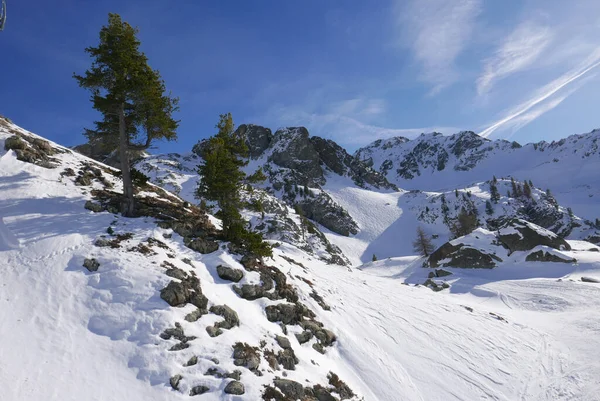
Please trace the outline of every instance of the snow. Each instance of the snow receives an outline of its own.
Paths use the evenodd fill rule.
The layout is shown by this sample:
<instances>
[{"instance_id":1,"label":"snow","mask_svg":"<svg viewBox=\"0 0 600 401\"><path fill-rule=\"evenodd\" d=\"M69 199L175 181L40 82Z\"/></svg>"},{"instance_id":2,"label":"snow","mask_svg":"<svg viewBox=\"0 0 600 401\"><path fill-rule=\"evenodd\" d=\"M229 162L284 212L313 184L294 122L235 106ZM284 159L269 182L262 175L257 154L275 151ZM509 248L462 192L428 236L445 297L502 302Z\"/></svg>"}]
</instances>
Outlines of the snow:
<instances>
[{"instance_id":1,"label":"snow","mask_svg":"<svg viewBox=\"0 0 600 401\"><path fill-rule=\"evenodd\" d=\"M178 235L157 227L152 218L127 219L106 212L92 213L82 207L91 194L59 175L64 167L77 168L87 158L68 152L58 156L62 165L57 169L46 169L16 160L14 153L0 151L0 282L0 385L3 400L92 400L131 401L188 399L189 387L206 383L212 390L198 399L226 401L257 401L264 386L279 372L269 372L263 359L264 376L258 377L241 367L246 395L233 397L222 393L226 381L203 375L217 357L220 369L232 371L231 345L239 340L256 346L263 339L275 350L273 335L282 333L280 326L265 319L264 306L275 302L264 299L251 302L239 298L215 272L219 263L241 268L236 258L222 249L204 256L187 249ZM361 232L348 239L328 232L327 237L346 251L360 269L329 265L285 242L275 249L274 263L298 289L301 301L317 313L317 319L338 336L337 342L322 355L311 348L311 343L300 345L293 335L300 327L290 327L289 338L300 360L295 371L286 371L290 380L326 384L326 374L332 370L366 401L575 400L600 401L600 364L596 353L600 347L600 284L581 282L581 277L600 278L600 252L589 251L598 247L583 241L569 241L573 249L560 253L578 260L577 264L523 262L524 253L516 252L496 269L447 269L454 274L443 278L451 287L438 293L422 285L431 270L422 268L422 259L409 253L417 222L414 210L440 193L383 193L357 188L342 179L330 179L325 189L357 220ZM170 280L160 265L166 261L197 275L211 304L227 304L237 311L242 324L213 339L204 330L218 319L210 314L193 323L183 320L192 307L172 308L159 298L159 292ZM159 339L160 332L180 321L186 334L197 336L188 349L177 352L166 351L175 342ZM119 249L101 248L92 245L110 226L118 233L134 233ZM171 250L153 247L154 256L128 250L150 237L163 241ZM480 228L467 239L472 246L485 246L493 233ZM171 390L168 377L183 373L182 393ZM97 272L90 272L81 266L85 258L95 258L101 263ZM308 294L315 289L332 309L325 312ZM199 364L185 369L182 365L193 355L199 355ZM242 282L255 283L260 277L249 273ZM9 135L0 127L0 144ZM374 252L382 260L366 263ZM443 228L437 223L426 226L432 231Z\"/></svg>"}]
</instances>

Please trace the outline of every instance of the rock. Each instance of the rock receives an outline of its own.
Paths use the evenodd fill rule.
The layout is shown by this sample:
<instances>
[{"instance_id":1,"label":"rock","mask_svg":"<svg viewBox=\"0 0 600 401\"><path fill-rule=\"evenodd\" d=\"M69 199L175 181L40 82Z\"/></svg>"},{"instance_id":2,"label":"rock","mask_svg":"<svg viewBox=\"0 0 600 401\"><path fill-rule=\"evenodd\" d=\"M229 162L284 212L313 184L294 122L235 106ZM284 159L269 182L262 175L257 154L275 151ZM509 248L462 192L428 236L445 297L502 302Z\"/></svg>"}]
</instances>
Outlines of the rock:
<instances>
[{"instance_id":1,"label":"rock","mask_svg":"<svg viewBox=\"0 0 600 401\"><path fill-rule=\"evenodd\" d=\"M239 326L239 319L237 313L227 305L215 305L210 308L210 312L222 316L224 319L224 321L215 323L215 326L219 328L230 329L236 326Z\"/></svg>"},{"instance_id":2,"label":"rock","mask_svg":"<svg viewBox=\"0 0 600 401\"><path fill-rule=\"evenodd\" d=\"M204 385L199 385L192 387L189 393L190 396L194 396L203 394L209 391L211 389L210 388Z\"/></svg>"},{"instance_id":3,"label":"rock","mask_svg":"<svg viewBox=\"0 0 600 401\"><path fill-rule=\"evenodd\" d=\"M217 268L217 273L220 278L226 280L234 282L239 282L243 278L244 274L242 270L237 269L227 266L223 265L219 265Z\"/></svg>"},{"instance_id":4,"label":"rock","mask_svg":"<svg viewBox=\"0 0 600 401\"><path fill-rule=\"evenodd\" d=\"M287 337L280 336L276 336L276 341L281 348L286 349L292 349L290 341Z\"/></svg>"},{"instance_id":5,"label":"rock","mask_svg":"<svg viewBox=\"0 0 600 401\"><path fill-rule=\"evenodd\" d=\"M450 242L447 242L431 254L428 259L428 263L432 267L444 266L462 268L492 268L496 266L496 261L502 261L500 258L493 254L489 254L482 251L463 244L454 245Z\"/></svg>"},{"instance_id":6,"label":"rock","mask_svg":"<svg viewBox=\"0 0 600 401\"><path fill-rule=\"evenodd\" d=\"M98 261L94 258L86 258L83 263L83 265L88 271L93 272L97 271L100 265Z\"/></svg>"},{"instance_id":7,"label":"rock","mask_svg":"<svg viewBox=\"0 0 600 401\"><path fill-rule=\"evenodd\" d=\"M217 251L219 248L219 244L215 241L210 240L202 238L196 238L194 239L184 239L184 244L189 248L200 253L204 254L208 254Z\"/></svg>"},{"instance_id":8,"label":"rock","mask_svg":"<svg viewBox=\"0 0 600 401\"><path fill-rule=\"evenodd\" d=\"M319 223L330 230L341 235L346 236L358 233L358 225L345 209L337 203L325 192L320 192L314 197L309 197L302 199L297 203L306 217Z\"/></svg>"},{"instance_id":9,"label":"rock","mask_svg":"<svg viewBox=\"0 0 600 401\"><path fill-rule=\"evenodd\" d=\"M179 268L175 267L172 268L168 269L167 270L165 274L168 276L181 280L182 280L186 279L188 275L185 271Z\"/></svg>"},{"instance_id":10,"label":"rock","mask_svg":"<svg viewBox=\"0 0 600 401\"><path fill-rule=\"evenodd\" d=\"M309 341L313 336L312 332L306 330L301 333L295 334L295 335L297 339L300 344L303 344Z\"/></svg>"},{"instance_id":11,"label":"rock","mask_svg":"<svg viewBox=\"0 0 600 401\"><path fill-rule=\"evenodd\" d=\"M258 285L245 284L241 286L234 286L233 288L234 292L244 299L249 300L255 300L261 298L265 296L265 292L262 286Z\"/></svg>"},{"instance_id":12,"label":"rock","mask_svg":"<svg viewBox=\"0 0 600 401\"><path fill-rule=\"evenodd\" d=\"M338 399L331 395L331 393L326 389L322 387L319 387L313 390L314 397L315 396L317 400L318 401L338 401L336 400Z\"/></svg>"},{"instance_id":13,"label":"rock","mask_svg":"<svg viewBox=\"0 0 600 401\"><path fill-rule=\"evenodd\" d=\"M325 350L322 344L317 342L317 343L312 344L312 348L316 350L318 352L322 354L325 354Z\"/></svg>"},{"instance_id":14,"label":"rock","mask_svg":"<svg viewBox=\"0 0 600 401\"><path fill-rule=\"evenodd\" d=\"M287 379L275 379L273 383L285 396L293 400L301 399L305 395L304 387L300 383Z\"/></svg>"},{"instance_id":15,"label":"rock","mask_svg":"<svg viewBox=\"0 0 600 401\"><path fill-rule=\"evenodd\" d=\"M257 351L258 350L256 347L252 347L245 343L238 343L233 346L234 350L233 356L234 360L234 365L239 366L244 366L252 371L256 371L260 364L260 356Z\"/></svg>"},{"instance_id":16,"label":"rock","mask_svg":"<svg viewBox=\"0 0 600 401\"><path fill-rule=\"evenodd\" d=\"M187 367L196 365L198 362L198 358L197 356L193 356L185 363L187 364L183 365Z\"/></svg>"},{"instance_id":17,"label":"rock","mask_svg":"<svg viewBox=\"0 0 600 401\"><path fill-rule=\"evenodd\" d=\"M215 326L207 326L206 329L207 332L210 337L216 337L222 334L223 332L222 330L215 325Z\"/></svg>"},{"instance_id":18,"label":"rock","mask_svg":"<svg viewBox=\"0 0 600 401\"><path fill-rule=\"evenodd\" d=\"M103 206L101 204L93 202L88 200L85 204L84 207L86 209L96 213L101 212L105 210Z\"/></svg>"},{"instance_id":19,"label":"rock","mask_svg":"<svg viewBox=\"0 0 600 401\"><path fill-rule=\"evenodd\" d=\"M179 388L179 384L182 378L183 378L182 375L178 374L176 375L171 377L170 379L170 383L171 387L175 390L178 390Z\"/></svg>"},{"instance_id":20,"label":"rock","mask_svg":"<svg viewBox=\"0 0 600 401\"><path fill-rule=\"evenodd\" d=\"M336 337L334 333L329 330L325 329L320 329L314 333L316 338L325 346L330 346L336 341Z\"/></svg>"},{"instance_id":21,"label":"rock","mask_svg":"<svg viewBox=\"0 0 600 401\"><path fill-rule=\"evenodd\" d=\"M452 275L452 273L448 271L441 269L436 269L435 272L435 277L442 278L440 277L445 277L451 275Z\"/></svg>"},{"instance_id":22,"label":"rock","mask_svg":"<svg viewBox=\"0 0 600 401\"><path fill-rule=\"evenodd\" d=\"M573 258L569 258L564 255L560 256L559 255L542 250L538 250L538 251L530 253L525 260L528 261L551 262L574 263L578 261Z\"/></svg>"},{"instance_id":23,"label":"rock","mask_svg":"<svg viewBox=\"0 0 600 401\"><path fill-rule=\"evenodd\" d=\"M191 293L189 287L181 283L171 281L167 286L160 291L160 297L164 300L171 306L180 306L185 305L188 301L190 297Z\"/></svg>"},{"instance_id":24,"label":"rock","mask_svg":"<svg viewBox=\"0 0 600 401\"><path fill-rule=\"evenodd\" d=\"M224 389L224 393L228 394L239 395L243 395L245 392L244 384L239 381L235 380L227 384L225 388Z\"/></svg>"},{"instance_id":25,"label":"rock","mask_svg":"<svg viewBox=\"0 0 600 401\"><path fill-rule=\"evenodd\" d=\"M583 282L592 283L600 283L600 279L593 278L589 277L581 277L581 281Z\"/></svg>"},{"instance_id":26,"label":"rock","mask_svg":"<svg viewBox=\"0 0 600 401\"><path fill-rule=\"evenodd\" d=\"M173 345L170 349L169 347L169 351L178 351L189 348L190 344L186 342L180 342L180 343Z\"/></svg>"},{"instance_id":27,"label":"rock","mask_svg":"<svg viewBox=\"0 0 600 401\"><path fill-rule=\"evenodd\" d=\"M559 250L571 250L570 245L562 238L552 232L532 223L519 219L508 219L502 224L502 228L498 229L498 239L509 249L511 253L517 251L527 251L536 247L542 245Z\"/></svg>"},{"instance_id":28,"label":"rock","mask_svg":"<svg viewBox=\"0 0 600 401\"><path fill-rule=\"evenodd\" d=\"M270 305L265 308L267 319L272 322L280 321L285 324L295 325L301 322L304 317L311 318L315 317L314 313L304 305L299 302L295 304L289 304L283 303L275 305Z\"/></svg>"},{"instance_id":29,"label":"rock","mask_svg":"<svg viewBox=\"0 0 600 401\"><path fill-rule=\"evenodd\" d=\"M289 349L285 349L281 351L276 355L276 359L278 363L282 365L284 369L291 370L295 370L295 365L299 363L299 361L294 352L291 348Z\"/></svg>"},{"instance_id":30,"label":"rock","mask_svg":"<svg viewBox=\"0 0 600 401\"><path fill-rule=\"evenodd\" d=\"M95 246L100 247L108 247L112 245L112 240L103 237L99 237L94 243Z\"/></svg>"},{"instance_id":31,"label":"rock","mask_svg":"<svg viewBox=\"0 0 600 401\"><path fill-rule=\"evenodd\" d=\"M195 309L195 310L186 315L184 319L189 322L194 322L198 320L204 315L206 314L206 311L198 308Z\"/></svg>"},{"instance_id":32,"label":"rock","mask_svg":"<svg viewBox=\"0 0 600 401\"><path fill-rule=\"evenodd\" d=\"M241 124L236 130L237 133L245 138L249 153L250 158L255 159L262 155L265 150L269 147L273 139L273 135L270 129L260 126L252 124Z\"/></svg>"}]
</instances>

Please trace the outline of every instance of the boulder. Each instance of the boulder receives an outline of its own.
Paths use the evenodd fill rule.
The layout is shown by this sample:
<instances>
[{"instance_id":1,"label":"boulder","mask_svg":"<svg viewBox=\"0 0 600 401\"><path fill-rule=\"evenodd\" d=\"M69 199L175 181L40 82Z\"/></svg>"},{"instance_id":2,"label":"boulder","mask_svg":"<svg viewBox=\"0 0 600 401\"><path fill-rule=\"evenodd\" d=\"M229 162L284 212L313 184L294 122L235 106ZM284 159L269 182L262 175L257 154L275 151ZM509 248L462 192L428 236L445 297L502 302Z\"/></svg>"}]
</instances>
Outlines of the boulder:
<instances>
[{"instance_id":1,"label":"boulder","mask_svg":"<svg viewBox=\"0 0 600 401\"><path fill-rule=\"evenodd\" d=\"M252 371L256 371L260 364L260 356L258 353L258 349L247 344L238 342L233 346L234 350L233 355L234 365L239 366L243 366L247 368Z\"/></svg>"},{"instance_id":2,"label":"boulder","mask_svg":"<svg viewBox=\"0 0 600 401\"><path fill-rule=\"evenodd\" d=\"M453 245L451 242L447 242L431 254L428 259L429 266L434 267L445 266L445 267L468 268L492 268L496 266L496 262L503 260L493 254L489 254L481 250L462 244Z\"/></svg>"},{"instance_id":3,"label":"boulder","mask_svg":"<svg viewBox=\"0 0 600 401\"><path fill-rule=\"evenodd\" d=\"M545 250L538 250L527 255L526 260L527 261L551 262L572 263L576 263L577 261L576 259L567 257L567 256L552 252L549 252Z\"/></svg>"},{"instance_id":4,"label":"boulder","mask_svg":"<svg viewBox=\"0 0 600 401\"><path fill-rule=\"evenodd\" d=\"M219 245L216 241L210 240L203 238L196 238L194 239L184 239L184 242L187 247L193 250L203 254L208 254L216 251L219 249Z\"/></svg>"},{"instance_id":5,"label":"boulder","mask_svg":"<svg viewBox=\"0 0 600 401\"><path fill-rule=\"evenodd\" d=\"M560 250L571 250L570 246L565 240L554 233L539 226L524 220L518 219L508 219L497 232L498 239L509 249L511 253L517 251L527 251L541 245Z\"/></svg>"},{"instance_id":6,"label":"boulder","mask_svg":"<svg viewBox=\"0 0 600 401\"><path fill-rule=\"evenodd\" d=\"M181 306L186 304L189 300L191 293L190 288L183 283L179 283L171 280L167 286L160 291L160 297L164 300L171 306Z\"/></svg>"},{"instance_id":7,"label":"boulder","mask_svg":"<svg viewBox=\"0 0 600 401\"><path fill-rule=\"evenodd\" d=\"M244 274L242 270L223 265L219 265L217 268L217 273L220 278L226 280L234 282L239 282L243 278Z\"/></svg>"},{"instance_id":8,"label":"boulder","mask_svg":"<svg viewBox=\"0 0 600 401\"><path fill-rule=\"evenodd\" d=\"M190 396L200 395L205 393L209 391L211 389L210 388L204 385L199 385L192 387L189 393Z\"/></svg>"},{"instance_id":9,"label":"boulder","mask_svg":"<svg viewBox=\"0 0 600 401\"><path fill-rule=\"evenodd\" d=\"M178 374L176 375L171 377L170 379L170 383L171 387L175 390L178 390L179 388L179 384L182 378L183 378L182 375Z\"/></svg>"},{"instance_id":10,"label":"boulder","mask_svg":"<svg viewBox=\"0 0 600 401\"><path fill-rule=\"evenodd\" d=\"M285 379L275 379L273 383L285 396L292 400L300 399L304 397L305 393L303 385L297 382L291 380Z\"/></svg>"},{"instance_id":11,"label":"boulder","mask_svg":"<svg viewBox=\"0 0 600 401\"><path fill-rule=\"evenodd\" d=\"M85 204L84 207L86 209L96 213L104 211L105 209L101 204L93 202L88 200Z\"/></svg>"},{"instance_id":12,"label":"boulder","mask_svg":"<svg viewBox=\"0 0 600 401\"><path fill-rule=\"evenodd\" d=\"M279 336L277 335L275 339L279 346L284 349L292 349L290 341L287 337Z\"/></svg>"},{"instance_id":13,"label":"boulder","mask_svg":"<svg viewBox=\"0 0 600 401\"><path fill-rule=\"evenodd\" d=\"M86 258L83 263L83 265L88 271L93 272L97 271L100 265L98 261L94 258Z\"/></svg>"},{"instance_id":14,"label":"boulder","mask_svg":"<svg viewBox=\"0 0 600 401\"><path fill-rule=\"evenodd\" d=\"M238 315L233 309L226 305L215 305L210 308L210 312L218 315L223 317L224 320L215 324L215 326L225 329L230 329L236 326L239 326L239 320Z\"/></svg>"},{"instance_id":15,"label":"boulder","mask_svg":"<svg viewBox=\"0 0 600 401\"><path fill-rule=\"evenodd\" d=\"M242 395L245 393L245 389L244 385L240 381L234 380L227 384L225 388L224 389L224 393L228 394L237 395Z\"/></svg>"}]
</instances>

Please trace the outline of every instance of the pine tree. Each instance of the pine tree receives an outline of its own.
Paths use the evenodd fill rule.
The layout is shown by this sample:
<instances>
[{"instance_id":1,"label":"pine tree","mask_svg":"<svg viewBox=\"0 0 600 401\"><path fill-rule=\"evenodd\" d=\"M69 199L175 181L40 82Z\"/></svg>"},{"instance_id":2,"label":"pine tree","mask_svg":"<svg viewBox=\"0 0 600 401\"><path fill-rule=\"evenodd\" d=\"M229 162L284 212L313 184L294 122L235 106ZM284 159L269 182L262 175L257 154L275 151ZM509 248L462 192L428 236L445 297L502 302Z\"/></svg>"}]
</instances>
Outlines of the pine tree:
<instances>
[{"instance_id":1,"label":"pine tree","mask_svg":"<svg viewBox=\"0 0 600 401\"><path fill-rule=\"evenodd\" d=\"M491 200L495 203L497 204L498 203L500 199L500 195L496 184L495 181L492 181L491 185L490 183L490 188Z\"/></svg>"},{"instance_id":2,"label":"pine tree","mask_svg":"<svg viewBox=\"0 0 600 401\"><path fill-rule=\"evenodd\" d=\"M512 176L511 178L512 194L514 198L516 198L520 197L521 193L519 186Z\"/></svg>"},{"instance_id":3,"label":"pine tree","mask_svg":"<svg viewBox=\"0 0 600 401\"><path fill-rule=\"evenodd\" d=\"M147 57L139 49L141 43L137 37L138 30L122 20L119 15L110 13L107 26L100 29L100 44L96 47L89 47L84 50L92 59L92 66L82 75L72 74L80 86L90 91L93 108L101 113L103 119L95 122L95 129L88 129L85 134L90 142L118 144L123 183L123 192L122 213L126 216L135 216L134 191L128 152L148 149L154 141L159 139L174 140L179 123L171 117L177 109L178 99L166 93L165 85L158 71L154 70L149 66Z\"/></svg>"},{"instance_id":4,"label":"pine tree","mask_svg":"<svg viewBox=\"0 0 600 401\"><path fill-rule=\"evenodd\" d=\"M235 132L232 116L228 113L220 116L219 122L216 126L218 133L209 139L206 145L202 148L201 153L204 163L198 166L198 172L201 176L196 192L197 198L205 198L216 202L220 209L218 215L222 220L222 232L224 239L245 248L248 252L260 257L273 255L270 246L263 241L260 234L248 230L247 225L240 212L242 206L240 191L244 184L246 176L242 168L247 165L248 149L243 136Z\"/></svg>"},{"instance_id":5,"label":"pine tree","mask_svg":"<svg viewBox=\"0 0 600 401\"><path fill-rule=\"evenodd\" d=\"M523 194L526 198L531 199L532 197L532 192L530 184L526 181L525 180L523 187Z\"/></svg>"},{"instance_id":6,"label":"pine tree","mask_svg":"<svg viewBox=\"0 0 600 401\"><path fill-rule=\"evenodd\" d=\"M486 202L486 213L489 215L493 215L494 213L494 209L492 204L488 199Z\"/></svg>"},{"instance_id":7,"label":"pine tree","mask_svg":"<svg viewBox=\"0 0 600 401\"><path fill-rule=\"evenodd\" d=\"M461 237L470 233L476 229L478 225L477 217L474 213L470 213L463 207L454 222L452 222L450 229L455 238Z\"/></svg>"},{"instance_id":8,"label":"pine tree","mask_svg":"<svg viewBox=\"0 0 600 401\"><path fill-rule=\"evenodd\" d=\"M495 175L493 177L492 183L493 181L493 184L497 184L497 179Z\"/></svg>"},{"instance_id":9,"label":"pine tree","mask_svg":"<svg viewBox=\"0 0 600 401\"><path fill-rule=\"evenodd\" d=\"M422 227L418 225L416 233L416 238L413 242L413 250L418 254L426 257L430 255L435 249L430 236L428 236Z\"/></svg>"},{"instance_id":10,"label":"pine tree","mask_svg":"<svg viewBox=\"0 0 600 401\"><path fill-rule=\"evenodd\" d=\"M374 253L372 256L372 262L374 262L378 260L378 259Z\"/></svg>"}]
</instances>

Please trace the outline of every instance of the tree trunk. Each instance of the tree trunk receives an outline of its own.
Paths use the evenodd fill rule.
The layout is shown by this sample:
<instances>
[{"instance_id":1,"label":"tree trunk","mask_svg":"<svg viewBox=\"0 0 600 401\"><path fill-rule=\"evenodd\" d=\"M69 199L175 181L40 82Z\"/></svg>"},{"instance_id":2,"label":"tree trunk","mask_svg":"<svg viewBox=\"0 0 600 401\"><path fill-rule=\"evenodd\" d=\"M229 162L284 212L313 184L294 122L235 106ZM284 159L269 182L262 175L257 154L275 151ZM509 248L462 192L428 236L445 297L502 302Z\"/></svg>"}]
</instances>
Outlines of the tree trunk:
<instances>
[{"instance_id":1,"label":"tree trunk","mask_svg":"<svg viewBox=\"0 0 600 401\"><path fill-rule=\"evenodd\" d=\"M120 160L123 184L123 196L121 206L122 215L128 217L133 217L135 213L134 205L133 184L131 177L128 149L128 143L125 124L124 105L121 105L119 112L119 144Z\"/></svg>"}]
</instances>

